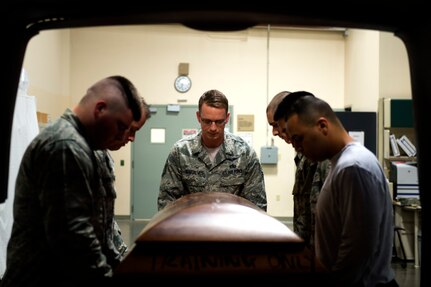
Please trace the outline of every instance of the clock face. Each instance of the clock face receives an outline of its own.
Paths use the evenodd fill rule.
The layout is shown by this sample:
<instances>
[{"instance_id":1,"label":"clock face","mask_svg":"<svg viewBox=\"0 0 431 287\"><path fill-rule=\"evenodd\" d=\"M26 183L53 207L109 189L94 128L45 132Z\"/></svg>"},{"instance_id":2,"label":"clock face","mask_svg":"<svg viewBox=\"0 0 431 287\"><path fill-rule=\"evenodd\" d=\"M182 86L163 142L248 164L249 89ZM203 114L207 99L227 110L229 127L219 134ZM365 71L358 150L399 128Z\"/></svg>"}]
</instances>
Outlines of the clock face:
<instances>
[{"instance_id":1,"label":"clock face","mask_svg":"<svg viewBox=\"0 0 431 287\"><path fill-rule=\"evenodd\" d=\"M191 80L188 76L184 75L181 75L176 78L174 83L175 89L179 92L184 93L190 90L191 86Z\"/></svg>"}]
</instances>

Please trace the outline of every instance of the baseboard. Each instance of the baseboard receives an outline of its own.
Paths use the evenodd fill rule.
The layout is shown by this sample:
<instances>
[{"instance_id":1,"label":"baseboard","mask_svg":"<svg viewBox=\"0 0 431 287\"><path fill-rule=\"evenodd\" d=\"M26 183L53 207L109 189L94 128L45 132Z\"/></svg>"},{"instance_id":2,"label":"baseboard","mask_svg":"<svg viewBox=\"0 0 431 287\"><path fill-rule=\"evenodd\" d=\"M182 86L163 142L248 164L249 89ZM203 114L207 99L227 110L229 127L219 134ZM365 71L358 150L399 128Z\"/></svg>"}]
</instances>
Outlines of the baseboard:
<instances>
[{"instance_id":1,"label":"baseboard","mask_svg":"<svg viewBox=\"0 0 431 287\"><path fill-rule=\"evenodd\" d=\"M116 215L114 216L116 220L131 220L131 216L129 215Z\"/></svg>"},{"instance_id":2,"label":"baseboard","mask_svg":"<svg viewBox=\"0 0 431 287\"><path fill-rule=\"evenodd\" d=\"M291 224L289 225L293 224L293 217L282 217L274 216L274 218L287 225Z\"/></svg>"}]
</instances>

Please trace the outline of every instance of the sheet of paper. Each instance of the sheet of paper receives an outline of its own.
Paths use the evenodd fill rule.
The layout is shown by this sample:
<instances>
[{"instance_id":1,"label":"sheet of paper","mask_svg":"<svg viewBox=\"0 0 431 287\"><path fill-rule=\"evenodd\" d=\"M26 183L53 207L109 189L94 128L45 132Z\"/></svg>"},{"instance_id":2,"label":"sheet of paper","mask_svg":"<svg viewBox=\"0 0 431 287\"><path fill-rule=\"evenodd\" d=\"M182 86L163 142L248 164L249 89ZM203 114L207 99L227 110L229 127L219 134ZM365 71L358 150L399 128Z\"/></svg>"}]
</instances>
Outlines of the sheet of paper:
<instances>
[{"instance_id":1,"label":"sheet of paper","mask_svg":"<svg viewBox=\"0 0 431 287\"><path fill-rule=\"evenodd\" d=\"M161 128L152 128L151 131L151 143L165 143L165 129Z\"/></svg>"}]
</instances>

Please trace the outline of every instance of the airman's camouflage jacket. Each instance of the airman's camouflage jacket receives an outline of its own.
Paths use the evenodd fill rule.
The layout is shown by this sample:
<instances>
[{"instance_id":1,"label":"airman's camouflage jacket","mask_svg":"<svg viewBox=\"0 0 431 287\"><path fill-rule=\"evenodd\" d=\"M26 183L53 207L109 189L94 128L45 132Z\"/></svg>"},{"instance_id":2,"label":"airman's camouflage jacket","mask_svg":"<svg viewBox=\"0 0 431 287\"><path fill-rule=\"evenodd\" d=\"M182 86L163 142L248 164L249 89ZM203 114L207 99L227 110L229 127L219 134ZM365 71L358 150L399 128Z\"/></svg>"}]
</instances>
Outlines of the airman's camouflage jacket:
<instances>
[{"instance_id":1,"label":"airman's camouflage jacket","mask_svg":"<svg viewBox=\"0 0 431 287\"><path fill-rule=\"evenodd\" d=\"M158 206L159 210L163 209L166 205L187 194L199 192L227 192L244 198L255 204L265 212L267 208L267 203L263 171L255 151L240 137L225 131L224 141L215 157L214 162L212 162L201 142L201 132L188 138L182 139L175 143L166 161L162 174L159 194L158 199Z\"/></svg>"}]
</instances>

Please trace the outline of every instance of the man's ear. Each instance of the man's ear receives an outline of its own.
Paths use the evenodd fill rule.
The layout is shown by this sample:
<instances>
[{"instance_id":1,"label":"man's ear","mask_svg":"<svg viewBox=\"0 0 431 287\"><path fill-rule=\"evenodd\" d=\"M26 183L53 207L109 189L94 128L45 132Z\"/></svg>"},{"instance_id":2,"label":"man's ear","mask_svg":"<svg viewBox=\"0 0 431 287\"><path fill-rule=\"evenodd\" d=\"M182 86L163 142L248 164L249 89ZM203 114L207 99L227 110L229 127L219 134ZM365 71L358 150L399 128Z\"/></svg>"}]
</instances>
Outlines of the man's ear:
<instances>
[{"instance_id":1,"label":"man's ear","mask_svg":"<svg viewBox=\"0 0 431 287\"><path fill-rule=\"evenodd\" d=\"M95 105L94 111L96 119L98 117L99 117L101 113L102 113L107 109L107 105L105 101L97 101Z\"/></svg>"},{"instance_id":2,"label":"man's ear","mask_svg":"<svg viewBox=\"0 0 431 287\"><path fill-rule=\"evenodd\" d=\"M230 116L230 112L227 112L226 119L226 121L224 122L228 123Z\"/></svg>"},{"instance_id":3,"label":"man's ear","mask_svg":"<svg viewBox=\"0 0 431 287\"><path fill-rule=\"evenodd\" d=\"M320 130L326 135L328 131L329 122L328 121L325 117L320 117L317 122L317 124Z\"/></svg>"}]
</instances>

